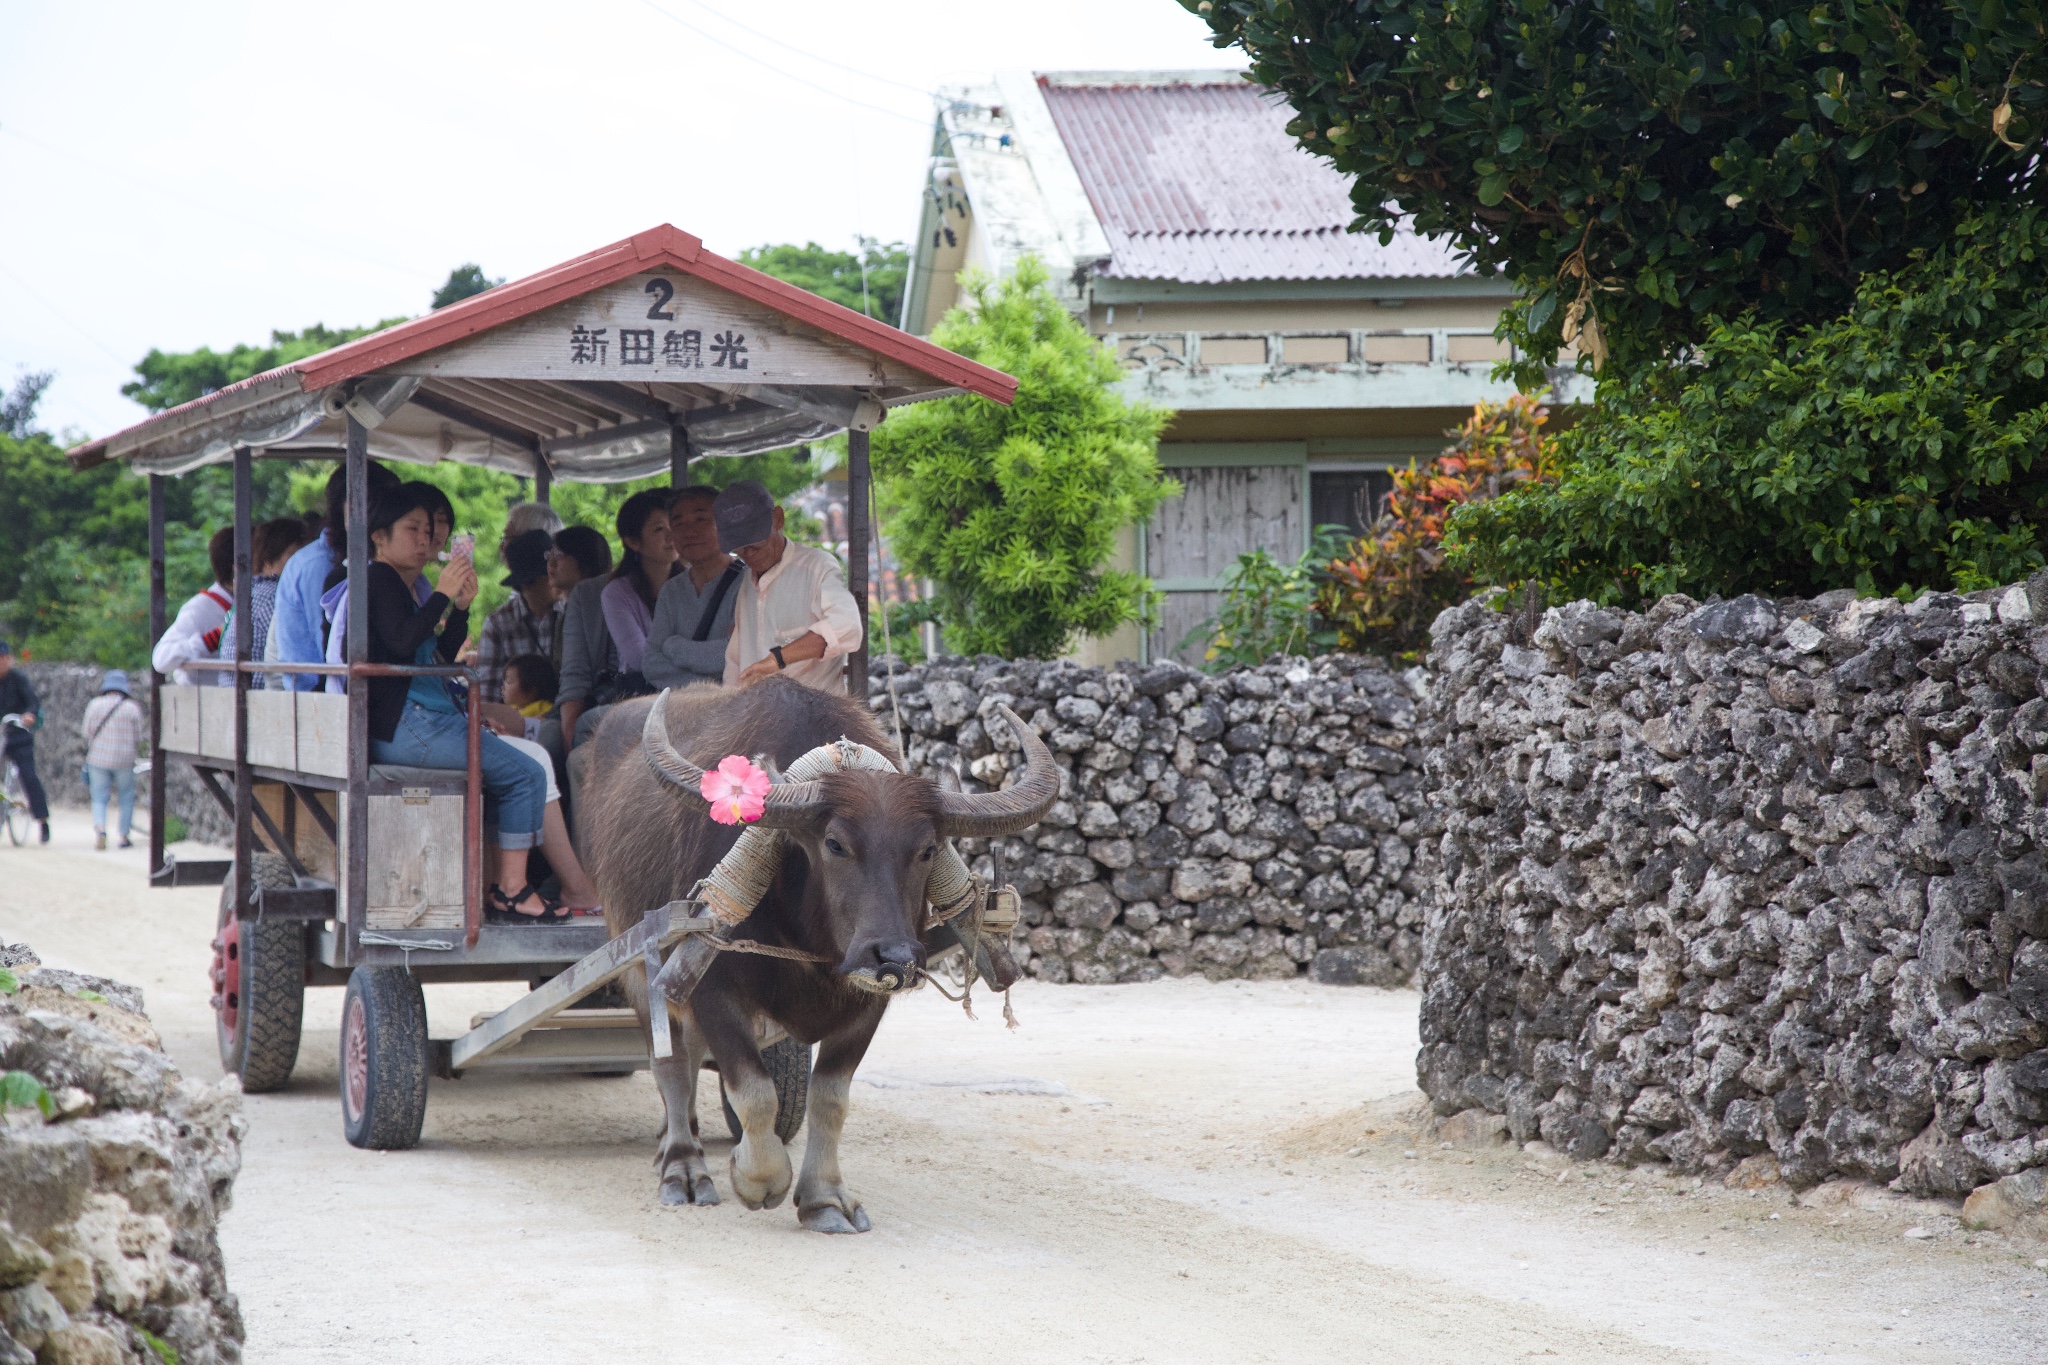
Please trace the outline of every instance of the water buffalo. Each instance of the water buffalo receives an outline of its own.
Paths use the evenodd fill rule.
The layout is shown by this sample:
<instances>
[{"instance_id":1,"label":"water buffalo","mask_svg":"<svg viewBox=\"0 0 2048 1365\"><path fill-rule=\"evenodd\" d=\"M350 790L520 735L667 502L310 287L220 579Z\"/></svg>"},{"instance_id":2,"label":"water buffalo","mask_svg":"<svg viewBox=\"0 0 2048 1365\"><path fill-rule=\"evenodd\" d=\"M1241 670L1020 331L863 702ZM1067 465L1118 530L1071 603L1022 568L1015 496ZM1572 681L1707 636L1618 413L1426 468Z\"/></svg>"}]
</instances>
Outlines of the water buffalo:
<instances>
[{"instance_id":1,"label":"water buffalo","mask_svg":"<svg viewBox=\"0 0 2048 1365\"><path fill-rule=\"evenodd\" d=\"M822 955L823 964L720 952L685 1006L669 1009L675 1056L652 1064L667 1116L656 1160L663 1203L717 1203L695 1121L695 1083L705 1055L714 1058L745 1135L733 1151L728 1172L735 1192L749 1208L776 1207L792 1185L791 1161L774 1129L778 1098L757 1046L757 1024L766 1019L818 1050L810 1084L808 1143L795 1194L800 1224L821 1233L867 1231L870 1220L841 1180L838 1150L851 1081L888 1004L888 995L855 987L850 976L916 978L925 956L927 879L941 839L1006 835L1037 822L1057 796L1060 775L1042 741L1020 720L1004 712L1027 760L1018 782L999 793L967 794L900 772L850 771L774 787L761 825L785 831L783 863L758 907L731 936ZM610 933L626 932L651 908L685 895L730 849L740 831L711 821L699 785L703 770L729 754L761 755L786 768L811 749L845 737L893 756L891 747L860 702L775 677L739 692L700 687L669 695L659 716L653 699L616 706L581 760L580 819L586 862L603 897ZM646 1025L649 1003L643 974L622 977L630 1003Z\"/></svg>"}]
</instances>

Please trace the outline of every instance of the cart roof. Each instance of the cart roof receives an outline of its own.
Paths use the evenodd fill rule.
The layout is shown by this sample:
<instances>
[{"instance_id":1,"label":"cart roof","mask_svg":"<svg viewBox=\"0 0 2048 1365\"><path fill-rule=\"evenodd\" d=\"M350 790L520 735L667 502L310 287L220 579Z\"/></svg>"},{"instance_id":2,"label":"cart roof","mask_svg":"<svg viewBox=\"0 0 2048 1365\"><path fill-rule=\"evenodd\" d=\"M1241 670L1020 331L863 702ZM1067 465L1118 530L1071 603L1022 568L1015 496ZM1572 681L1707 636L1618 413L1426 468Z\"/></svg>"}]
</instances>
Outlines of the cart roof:
<instances>
[{"instance_id":1,"label":"cart roof","mask_svg":"<svg viewBox=\"0 0 2048 1365\"><path fill-rule=\"evenodd\" d=\"M668 469L673 429L681 427L694 455L743 455L779 448L880 420L883 408L966 391L1007 404L1017 389L1015 379L705 249L698 238L666 224L442 309L223 388L67 452L75 469L124 460L141 473L174 474L231 459L236 446L297 458L339 455L349 413L368 426L371 457L421 463L455 460L526 476L544 459L552 478L606 483L647 476Z\"/></svg>"}]
</instances>

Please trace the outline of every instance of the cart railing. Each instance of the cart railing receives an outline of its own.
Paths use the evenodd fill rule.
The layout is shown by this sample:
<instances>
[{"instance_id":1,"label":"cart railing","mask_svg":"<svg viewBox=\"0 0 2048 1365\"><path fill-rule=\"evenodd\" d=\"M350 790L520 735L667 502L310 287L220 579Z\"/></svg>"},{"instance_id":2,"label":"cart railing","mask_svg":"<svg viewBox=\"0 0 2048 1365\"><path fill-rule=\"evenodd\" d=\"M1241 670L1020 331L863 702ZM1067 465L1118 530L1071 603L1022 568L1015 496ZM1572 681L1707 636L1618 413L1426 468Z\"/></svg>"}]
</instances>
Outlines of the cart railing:
<instances>
[{"instance_id":1,"label":"cart railing","mask_svg":"<svg viewBox=\"0 0 2048 1365\"><path fill-rule=\"evenodd\" d=\"M367 800L370 765L366 694L358 701L358 679L430 677L464 681L471 690L471 704L467 706L465 805L463 823L465 947L475 948L481 933L482 857L481 708L476 696L477 674L466 666L375 663L325 663L200 660L183 665L188 672L235 673L236 726L233 744L236 791L231 806L236 841L235 896L238 915L245 914L251 893L249 836L251 821L260 821L281 852L286 847L282 835L250 796L251 777L248 749L248 677L301 675L349 679L351 705L346 758L346 789L353 803ZM349 956L353 957L365 926L363 893L368 873L367 838L335 841L347 859L344 883L349 904L337 907L337 918L345 924Z\"/></svg>"}]
</instances>

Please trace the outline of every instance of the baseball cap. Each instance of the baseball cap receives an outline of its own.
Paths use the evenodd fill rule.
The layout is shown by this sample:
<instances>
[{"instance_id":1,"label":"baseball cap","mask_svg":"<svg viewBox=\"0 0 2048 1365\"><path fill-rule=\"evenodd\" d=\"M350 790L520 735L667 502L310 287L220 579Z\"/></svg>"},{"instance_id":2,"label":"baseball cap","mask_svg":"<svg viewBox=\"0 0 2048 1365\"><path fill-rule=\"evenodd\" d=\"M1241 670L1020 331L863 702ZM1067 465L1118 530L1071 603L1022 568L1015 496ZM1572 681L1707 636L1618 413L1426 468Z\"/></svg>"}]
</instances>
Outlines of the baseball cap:
<instances>
[{"instance_id":1,"label":"baseball cap","mask_svg":"<svg viewBox=\"0 0 2048 1365\"><path fill-rule=\"evenodd\" d=\"M510 573L502 580L505 587L520 589L544 577L547 570L547 555L554 539L548 531L541 529L532 529L515 536L504 547L503 560Z\"/></svg>"},{"instance_id":2,"label":"baseball cap","mask_svg":"<svg viewBox=\"0 0 2048 1365\"><path fill-rule=\"evenodd\" d=\"M762 483L752 480L740 480L720 492L713 505L713 518L721 551L730 553L742 547L768 539L774 532L773 514L775 509L774 499Z\"/></svg>"}]
</instances>

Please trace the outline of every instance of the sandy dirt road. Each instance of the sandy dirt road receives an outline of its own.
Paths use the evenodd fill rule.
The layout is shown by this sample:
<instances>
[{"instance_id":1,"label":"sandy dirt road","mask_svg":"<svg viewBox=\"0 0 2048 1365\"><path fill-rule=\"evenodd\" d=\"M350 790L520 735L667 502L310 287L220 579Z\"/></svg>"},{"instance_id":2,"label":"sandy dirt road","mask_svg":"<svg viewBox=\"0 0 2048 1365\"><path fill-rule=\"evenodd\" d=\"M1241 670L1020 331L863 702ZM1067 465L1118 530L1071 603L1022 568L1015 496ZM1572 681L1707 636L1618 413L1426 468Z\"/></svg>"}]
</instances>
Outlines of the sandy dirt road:
<instances>
[{"instance_id":1,"label":"sandy dirt road","mask_svg":"<svg viewBox=\"0 0 2048 1365\"><path fill-rule=\"evenodd\" d=\"M411 1153L359 1153L341 1139L335 1084L339 990L312 991L297 1077L285 1094L250 1097L245 1165L222 1236L256 1363L325 1361L1261 1362L2040 1361L2048 1358L2048 1245L1964 1233L1947 1207L1829 1186L1803 1200L1538 1157L1448 1150L1417 1140L1414 993L1180 980L1137 987L1021 987L1015 1033L985 1001L977 1024L927 990L896 1004L856 1085L844 1166L876 1224L863 1238L802 1234L789 1207L753 1214L731 1200L714 1086L702 1109L724 1204L712 1209L660 1208L650 1163L660 1107L649 1078L435 1081L422 1146ZM32 943L49 963L138 983L169 1049L191 1075L218 1075L204 980L217 892L145 890L141 854L91 853L83 819L63 812L50 849L0 848L0 937ZM429 987L435 1034L445 1037L519 987Z\"/></svg>"}]
</instances>

